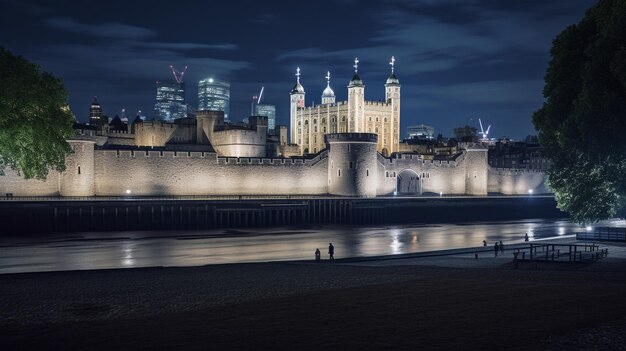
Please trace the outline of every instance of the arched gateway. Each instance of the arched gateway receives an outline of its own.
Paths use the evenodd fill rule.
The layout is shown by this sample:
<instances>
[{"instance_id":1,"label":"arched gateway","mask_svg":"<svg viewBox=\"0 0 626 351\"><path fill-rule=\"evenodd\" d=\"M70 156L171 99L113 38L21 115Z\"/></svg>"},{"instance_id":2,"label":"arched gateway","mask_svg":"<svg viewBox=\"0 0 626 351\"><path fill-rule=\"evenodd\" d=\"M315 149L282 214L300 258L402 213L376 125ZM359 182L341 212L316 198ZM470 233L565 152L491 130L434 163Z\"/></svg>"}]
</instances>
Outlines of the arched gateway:
<instances>
[{"instance_id":1,"label":"arched gateway","mask_svg":"<svg viewBox=\"0 0 626 351\"><path fill-rule=\"evenodd\" d=\"M400 172L397 177L397 188L396 190L398 195L421 195L421 181L418 174L414 171L410 169L405 169Z\"/></svg>"}]
</instances>

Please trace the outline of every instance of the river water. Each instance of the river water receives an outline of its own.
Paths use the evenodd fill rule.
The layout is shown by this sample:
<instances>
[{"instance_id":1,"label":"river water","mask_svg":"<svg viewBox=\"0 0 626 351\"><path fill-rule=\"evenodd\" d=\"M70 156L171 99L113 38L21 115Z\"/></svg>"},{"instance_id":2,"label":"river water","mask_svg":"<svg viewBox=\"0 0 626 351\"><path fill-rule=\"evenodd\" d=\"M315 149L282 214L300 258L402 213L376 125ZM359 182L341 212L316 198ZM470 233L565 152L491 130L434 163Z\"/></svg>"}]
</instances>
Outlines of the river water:
<instances>
[{"instance_id":1,"label":"river water","mask_svg":"<svg viewBox=\"0 0 626 351\"><path fill-rule=\"evenodd\" d=\"M327 248L330 241L335 245L335 258L399 254L456 248L482 246L485 239L491 246L498 240L507 244L523 242L525 233L535 240L570 235L577 231L588 230L565 220L530 219L518 221L494 221L469 223L363 227L343 226L323 226L228 229L205 231L137 232L113 232L58 234L40 237L16 238L6 237L0 238L0 273L144 267L155 266L189 266L213 264L312 259L316 248L320 248L322 259L327 258ZM620 225L616 220L605 225Z\"/></svg>"}]
</instances>

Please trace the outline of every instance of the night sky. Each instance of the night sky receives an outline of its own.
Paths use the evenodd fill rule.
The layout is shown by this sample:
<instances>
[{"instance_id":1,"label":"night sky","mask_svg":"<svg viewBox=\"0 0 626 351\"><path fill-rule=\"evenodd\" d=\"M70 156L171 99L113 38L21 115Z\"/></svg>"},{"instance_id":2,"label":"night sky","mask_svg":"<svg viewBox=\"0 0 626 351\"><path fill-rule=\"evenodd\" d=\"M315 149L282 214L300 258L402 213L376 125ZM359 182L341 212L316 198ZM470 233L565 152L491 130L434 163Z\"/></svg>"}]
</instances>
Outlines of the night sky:
<instances>
[{"instance_id":1,"label":"night sky","mask_svg":"<svg viewBox=\"0 0 626 351\"><path fill-rule=\"evenodd\" d=\"M515 1L501 0L483 0L294 1L287 7L284 2L248 1L0 1L0 45L35 62L64 80L69 92L70 107L80 121L87 121L90 102L97 96L106 114L113 116L125 107L130 118L139 109L152 118L155 99L155 81L171 79L170 63L178 68L189 67L185 77L188 102L197 107L197 80L210 76L231 81L231 120L239 121L250 114L250 98L265 85L264 102L277 104L277 124L288 124L289 92L295 81L295 68L300 66L308 105L320 102L327 69L332 73L331 85L339 101L347 99L347 84L353 73L352 68L354 56L360 59L359 73L366 86L366 100L382 100L391 55L396 57L396 73L402 85L402 137L407 126L422 123L434 126L438 134L451 135L453 127L469 124L478 126L477 116L492 127L490 136L522 138L534 132L530 116L542 103L543 79L553 38L568 25L577 23L594 0Z\"/></svg>"}]
</instances>

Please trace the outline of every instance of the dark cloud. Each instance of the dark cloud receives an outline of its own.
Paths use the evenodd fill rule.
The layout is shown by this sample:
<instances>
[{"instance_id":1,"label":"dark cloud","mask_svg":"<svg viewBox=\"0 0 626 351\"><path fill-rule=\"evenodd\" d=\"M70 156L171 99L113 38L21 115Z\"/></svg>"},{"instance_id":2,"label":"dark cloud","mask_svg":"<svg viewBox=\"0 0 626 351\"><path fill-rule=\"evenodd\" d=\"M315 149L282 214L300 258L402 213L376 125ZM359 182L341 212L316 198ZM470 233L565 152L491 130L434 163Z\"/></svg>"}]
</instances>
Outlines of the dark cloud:
<instances>
[{"instance_id":1,"label":"dark cloud","mask_svg":"<svg viewBox=\"0 0 626 351\"><path fill-rule=\"evenodd\" d=\"M157 35L156 31L146 28L114 22L95 24L89 24L81 23L73 19L65 17L54 17L49 19L45 20L45 24L53 28L62 29L76 33L108 38L137 39L141 39L153 37Z\"/></svg>"}]
</instances>

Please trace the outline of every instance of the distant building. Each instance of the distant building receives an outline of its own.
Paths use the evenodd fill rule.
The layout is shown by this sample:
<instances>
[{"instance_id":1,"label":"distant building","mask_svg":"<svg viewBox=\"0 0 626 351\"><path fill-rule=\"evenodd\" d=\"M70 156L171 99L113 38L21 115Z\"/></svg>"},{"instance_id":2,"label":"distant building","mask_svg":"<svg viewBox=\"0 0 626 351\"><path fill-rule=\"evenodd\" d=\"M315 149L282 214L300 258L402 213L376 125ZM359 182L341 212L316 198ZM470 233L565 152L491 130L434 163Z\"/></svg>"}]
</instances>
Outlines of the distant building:
<instances>
[{"instance_id":1,"label":"distant building","mask_svg":"<svg viewBox=\"0 0 626 351\"><path fill-rule=\"evenodd\" d=\"M464 125L466 126L455 128L453 130L454 138L459 141L475 142L478 141L477 130L476 128L468 125Z\"/></svg>"},{"instance_id":2,"label":"distant building","mask_svg":"<svg viewBox=\"0 0 626 351\"><path fill-rule=\"evenodd\" d=\"M508 139L501 139L489 146L488 157L489 166L496 168L520 169L540 171L547 171L550 167L549 160L542 156L542 149L538 142L536 137L529 136L525 141L515 141Z\"/></svg>"},{"instance_id":3,"label":"distant building","mask_svg":"<svg viewBox=\"0 0 626 351\"><path fill-rule=\"evenodd\" d=\"M163 82L157 81L156 86L157 90L156 94L155 115L155 119L166 121L172 121L179 118L183 118L187 117L187 106L185 102L185 87L184 82L179 83L175 82Z\"/></svg>"},{"instance_id":4,"label":"distant building","mask_svg":"<svg viewBox=\"0 0 626 351\"><path fill-rule=\"evenodd\" d=\"M89 118L89 124L92 125L97 126L101 126L107 123L108 123L108 118L103 114L103 110L96 97L94 97L94 99L90 107Z\"/></svg>"},{"instance_id":5,"label":"distant building","mask_svg":"<svg viewBox=\"0 0 626 351\"><path fill-rule=\"evenodd\" d=\"M210 77L199 81L198 86L198 111L220 111L224 112L224 122L230 122L230 83Z\"/></svg>"},{"instance_id":6,"label":"distant building","mask_svg":"<svg viewBox=\"0 0 626 351\"><path fill-rule=\"evenodd\" d=\"M259 116L264 116L268 117L268 130L272 132L275 128L276 114L276 109L275 105L265 104L257 104L256 107L256 115Z\"/></svg>"},{"instance_id":7,"label":"distant building","mask_svg":"<svg viewBox=\"0 0 626 351\"><path fill-rule=\"evenodd\" d=\"M420 125L407 127L407 139L432 140L434 139L435 128L433 127L421 124Z\"/></svg>"}]
</instances>

